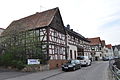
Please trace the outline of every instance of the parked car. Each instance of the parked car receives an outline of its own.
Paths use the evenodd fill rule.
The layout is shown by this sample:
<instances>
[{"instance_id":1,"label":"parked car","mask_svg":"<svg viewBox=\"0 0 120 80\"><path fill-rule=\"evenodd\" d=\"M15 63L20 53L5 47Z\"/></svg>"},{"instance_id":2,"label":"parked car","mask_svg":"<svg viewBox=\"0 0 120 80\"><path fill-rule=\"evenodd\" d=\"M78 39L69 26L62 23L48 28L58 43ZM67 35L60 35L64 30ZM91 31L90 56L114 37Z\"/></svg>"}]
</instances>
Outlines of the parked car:
<instances>
[{"instance_id":1,"label":"parked car","mask_svg":"<svg viewBox=\"0 0 120 80\"><path fill-rule=\"evenodd\" d=\"M72 70L75 71L76 69L80 69L81 68L81 64L79 60L69 60L68 62L63 65L62 66L62 70L64 71L68 70Z\"/></svg>"},{"instance_id":2,"label":"parked car","mask_svg":"<svg viewBox=\"0 0 120 80\"><path fill-rule=\"evenodd\" d=\"M80 60L82 66L87 66L91 65L91 61L88 56L78 56L77 59Z\"/></svg>"},{"instance_id":3,"label":"parked car","mask_svg":"<svg viewBox=\"0 0 120 80\"><path fill-rule=\"evenodd\" d=\"M103 57L103 61L108 61L109 59L109 57Z\"/></svg>"}]
</instances>

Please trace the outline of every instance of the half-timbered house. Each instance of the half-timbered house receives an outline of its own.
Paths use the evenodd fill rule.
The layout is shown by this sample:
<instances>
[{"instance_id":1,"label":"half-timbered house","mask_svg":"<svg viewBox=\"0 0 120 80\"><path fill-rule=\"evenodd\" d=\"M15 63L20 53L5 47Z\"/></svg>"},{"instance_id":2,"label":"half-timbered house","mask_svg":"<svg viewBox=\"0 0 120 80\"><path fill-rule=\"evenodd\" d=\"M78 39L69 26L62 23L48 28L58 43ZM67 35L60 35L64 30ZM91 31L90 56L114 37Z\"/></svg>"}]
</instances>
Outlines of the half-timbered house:
<instances>
[{"instance_id":1,"label":"half-timbered house","mask_svg":"<svg viewBox=\"0 0 120 80\"><path fill-rule=\"evenodd\" d=\"M102 47L102 43L100 37L96 37L94 38L88 38L88 40L92 42L90 42L91 49L91 53L94 59L94 60L98 60L102 59L103 54Z\"/></svg>"},{"instance_id":2,"label":"half-timbered house","mask_svg":"<svg viewBox=\"0 0 120 80\"><path fill-rule=\"evenodd\" d=\"M90 49L91 49L89 43L91 42L89 40L80 34L74 31L72 30L74 29L70 29L70 27L68 24L66 28L67 38L67 54L68 52L67 56L68 54L68 59L76 59L78 55L79 56L89 56L87 57L91 58Z\"/></svg>"},{"instance_id":3,"label":"half-timbered house","mask_svg":"<svg viewBox=\"0 0 120 80\"><path fill-rule=\"evenodd\" d=\"M64 26L60 12L58 8L54 8L43 12L37 12L37 13L21 19L13 21L5 30L2 34L2 36L13 36L17 35L16 39L19 40L18 43L15 43L16 45L21 44L18 47L19 50L19 47L25 46L25 54L26 54L28 58L33 58L33 54L37 54L35 53L39 51L35 51L38 50L33 47L37 45L37 48L41 48L43 54L46 54L47 58L48 59L49 59L50 68L54 68L59 66L64 63L62 62L65 61L67 57L66 54L66 34ZM21 36L28 40L25 40L21 39ZM9 42L13 42L12 39L8 39L12 41ZM5 46L10 46L6 44ZM23 46L20 46L21 45Z\"/></svg>"}]
</instances>

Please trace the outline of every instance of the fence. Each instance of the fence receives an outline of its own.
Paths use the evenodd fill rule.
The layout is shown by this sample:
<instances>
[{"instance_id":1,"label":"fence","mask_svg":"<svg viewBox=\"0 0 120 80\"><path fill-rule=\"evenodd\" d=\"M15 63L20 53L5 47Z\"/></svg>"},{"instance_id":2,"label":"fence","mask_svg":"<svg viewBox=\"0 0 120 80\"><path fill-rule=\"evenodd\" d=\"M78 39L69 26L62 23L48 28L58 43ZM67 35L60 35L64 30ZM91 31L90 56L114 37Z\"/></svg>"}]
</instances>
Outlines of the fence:
<instances>
[{"instance_id":1,"label":"fence","mask_svg":"<svg viewBox=\"0 0 120 80\"><path fill-rule=\"evenodd\" d=\"M114 60L110 60L109 63L109 68L112 74L112 76L113 80L120 80L120 69L117 68L116 65L113 65L115 61Z\"/></svg>"}]
</instances>

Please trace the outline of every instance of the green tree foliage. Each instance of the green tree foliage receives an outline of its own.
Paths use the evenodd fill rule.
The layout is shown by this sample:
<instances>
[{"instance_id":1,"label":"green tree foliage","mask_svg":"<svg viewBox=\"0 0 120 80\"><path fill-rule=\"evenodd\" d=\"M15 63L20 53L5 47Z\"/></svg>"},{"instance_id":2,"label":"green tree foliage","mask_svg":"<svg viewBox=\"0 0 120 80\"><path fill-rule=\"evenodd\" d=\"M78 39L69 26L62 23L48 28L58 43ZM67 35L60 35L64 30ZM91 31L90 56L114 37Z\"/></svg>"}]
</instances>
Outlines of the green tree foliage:
<instances>
[{"instance_id":1,"label":"green tree foliage","mask_svg":"<svg viewBox=\"0 0 120 80\"><path fill-rule=\"evenodd\" d=\"M46 46L46 43L41 42L39 38L41 36L38 36L39 34L40 33L36 34L35 30L33 30L31 31L30 31L23 32L16 34L8 36L7 36L0 38L0 49L1 53L3 50L4 52L2 56L0 56L0 65L5 66L11 66L16 67L20 69L26 64L27 64L27 60L28 58L35 59L40 59L41 63L43 64L47 63L48 58L47 57L45 53L44 55L44 52L46 48L45 46L44 51L43 50L42 46L44 46L42 45Z\"/></svg>"}]
</instances>

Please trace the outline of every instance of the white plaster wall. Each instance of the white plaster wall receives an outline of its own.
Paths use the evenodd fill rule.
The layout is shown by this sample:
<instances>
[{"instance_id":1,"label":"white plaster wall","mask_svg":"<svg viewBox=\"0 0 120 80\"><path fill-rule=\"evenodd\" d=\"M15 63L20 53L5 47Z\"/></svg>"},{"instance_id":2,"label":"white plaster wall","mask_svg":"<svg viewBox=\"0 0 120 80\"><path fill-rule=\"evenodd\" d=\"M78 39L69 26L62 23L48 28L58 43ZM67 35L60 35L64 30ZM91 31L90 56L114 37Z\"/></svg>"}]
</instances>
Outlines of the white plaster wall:
<instances>
[{"instance_id":1,"label":"white plaster wall","mask_svg":"<svg viewBox=\"0 0 120 80\"><path fill-rule=\"evenodd\" d=\"M73 45L68 45L69 47L69 53L68 51L69 55L68 53L68 59L70 59L70 50L72 50L72 56L74 60L75 58L74 51L76 51L76 57L77 55L77 47Z\"/></svg>"},{"instance_id":2,"label":"white plaster wall","mask_svg":"<svg viewBox=\"0 0 120 80\"><path fill-rule=\"evenodd\" d=\"M84 56L88 56L90 59L92 57L90 52L84 52Z\"/></svg>"},{"instance_id":3,"label":"white plaster wall","mask_svg":"<svg viewBox=\"0 0 120 80\"><path fill-rule=\"evenodd\" d=\"M120 58L120 51L118 51L118 54Z\"/></svg>"},{"instance_id":4,"label":"white plaster wall","mask_svg":"<svg viewBox=\"0 0 120 80\"><path fill-rule=\"evenodd\" d=\"M104 54L109 57L113 57L114 56L113 51L114 50L110 49L106 48L107 52Z\"/></svg>"},{"instance_id":5,"label":"white plaster wall","mask_svg":"<svg viewBox=\"0 0 120 80\"><path fill-rule=\"evenodd\" d=\"M96 55L94 55L99 57L99 59L102 59L102 56L101 57L100 54L102 55L102 53L103 52L96 52Z\"/></svg>"}]
</instances>

